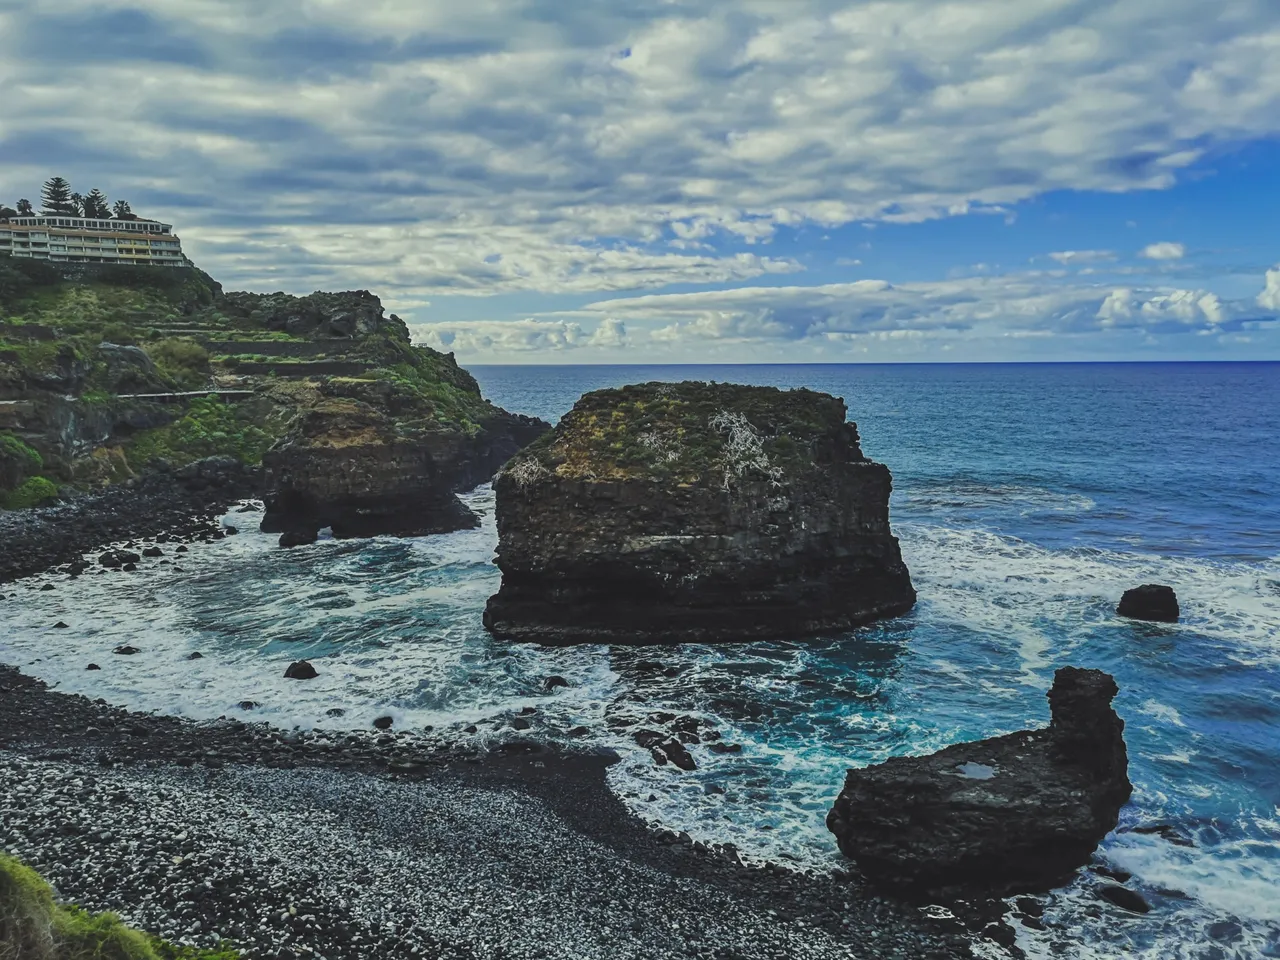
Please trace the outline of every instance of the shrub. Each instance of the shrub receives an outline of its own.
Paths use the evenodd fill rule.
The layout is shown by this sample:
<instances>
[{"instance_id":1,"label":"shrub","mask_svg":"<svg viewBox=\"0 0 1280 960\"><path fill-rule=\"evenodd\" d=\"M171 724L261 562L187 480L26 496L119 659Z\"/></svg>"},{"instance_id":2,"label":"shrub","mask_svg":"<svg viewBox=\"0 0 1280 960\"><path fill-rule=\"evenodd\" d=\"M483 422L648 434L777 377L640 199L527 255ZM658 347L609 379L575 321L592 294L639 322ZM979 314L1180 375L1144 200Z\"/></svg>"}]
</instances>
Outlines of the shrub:
<instances>
[{"instance_id":1,"label":"shrub","mask_svg":"<svg viewBox=\"0 0 1280 960\"><path fill-rule=\"evenodd\" d=\"M3 500L3 506L7 509L22 509L37 506L58 498L57 487L49 480L43 477L31 477L5 496Z\"/></svg>"},{"instance_id":2,"label":"shrub","mask_svg":"<svg viewBox=\"0 0 1280 960\"><path fill-rule=\"evenodd\" d=\"M171 338L148 345L145 349L162 373L174 380L179 386L195 389L207 382L210 368L210 356L205 348L191 340Z\"/></svg>"}]
</instances>

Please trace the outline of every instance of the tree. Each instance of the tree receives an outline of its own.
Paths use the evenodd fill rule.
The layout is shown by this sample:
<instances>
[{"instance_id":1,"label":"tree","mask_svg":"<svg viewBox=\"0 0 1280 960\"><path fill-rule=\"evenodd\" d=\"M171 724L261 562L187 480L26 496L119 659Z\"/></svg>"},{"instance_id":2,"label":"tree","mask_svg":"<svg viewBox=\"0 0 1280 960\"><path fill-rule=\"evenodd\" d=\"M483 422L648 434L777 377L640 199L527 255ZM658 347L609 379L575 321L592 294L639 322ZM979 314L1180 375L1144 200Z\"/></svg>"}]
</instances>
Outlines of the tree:
<instances>
[{"instance_id":1,"label":"tree","mask_svg":"<svg viewBox=\"0 0 1280 960\"><path fill-rule=\"evenodd\" d=\"M113 215L116 219L123 220L136 219L131 210L129 203L123 200L117 200L112 208Z\"/></svg>"},{"instance_id":2,"label":"tree","mask_svg":"<svg viewBox=\"0 0 1280 960\"><path fill-rule=\"evenodd\" d=\"M85 208L84 204L85 200L84 196L78 193L72 193L70 200L70 212L76 216L85 216L84 212Z\"/></svg>"},{"instance_id":3,"label":"tree","mask_svg":"<svg viewBox=\"0 0 1280 960\"><path fill-rule=\"evenodd\" d=\"M55 176L44 184L41 192L43 213L48 214L67 214L72 212L72 194L69 182L63 178Z\"/></svg>"},{"instance_id":4,"label":"tree","mask_svg":"<svg viewBox=\"0 0 1280 960\"><path fill-rule=\"evenodd\" d=\"M19 199L17 206L17 211L19 216L34 216L34 210L30 201L26 199Z\"/></svg>"},{"instance_id":5,"label":"tree","mask_svg":"<svg viewBox=\"0 0 1280 960\"><path fill-rule=\"evenodd\" d=\"M108 199L99 189L95 188L84 198L84 216L89 218L104 219L111 216L111 212Z\"/></svg>"},{"instance_id":6,"label":"tree","mask_svg":"<svg viewBox=\"0 0 1280 960\"><path fill-rule=\"evenodd\" d=\"M18 216L17 211L0 202L0 220L7 219Z\"/></svg>"}]
</instances>

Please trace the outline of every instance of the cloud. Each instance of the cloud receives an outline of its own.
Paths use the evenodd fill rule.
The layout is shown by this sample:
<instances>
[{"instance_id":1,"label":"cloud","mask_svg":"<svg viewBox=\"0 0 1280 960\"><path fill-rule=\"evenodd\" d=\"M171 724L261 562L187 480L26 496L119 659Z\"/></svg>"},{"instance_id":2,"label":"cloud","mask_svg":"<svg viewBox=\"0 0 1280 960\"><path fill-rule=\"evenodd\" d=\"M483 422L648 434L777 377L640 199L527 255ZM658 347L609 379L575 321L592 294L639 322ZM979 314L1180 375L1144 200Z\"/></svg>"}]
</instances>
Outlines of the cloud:
<instances>
[{"instance_id":1,"label":"cloud","mask_svg":"<svg viewBox=\"0 0 1280 960\"><path fill-rule=\"evenodd\" d=\"M588 333L577 322L530 318L519 321L494 321L490 320L431 323L409 325L414 341L447 352L456 352L465 356L534 353L559 353L584 349L621 349L630 345L625 322L616 318L604 318L592 332Z\"/></svg>"},{"instance_id":2,"label":"cloud","mask_svg":"<svg viewBox=\"0 0 1280 960\"><path fill-rule=\"evenodd\" d=\"M1181 243L1167 242L1159 242L1148 245L1138 254L1145 259L1158 260L1175 260L1183 258L1186 252L1185 246Z\"/></svg>"},{"instance_id":3,"label":"cloud","mask_svg":"<svg viewBox=\"0 0 1280 960\"><path fill-rule=\"evenodd\" d=\"M1160 189L1215 147L1280 134L1280 22L1267 2L1237 4L1229 17L1201 0L1055 0L1051 3L821 0L623 0L609 5L545 1L311 0L66 0L56 5L0 2L0 152L5 196L30 196L54 169L86 188L97 185L179 225L194 257L216 275L240 284L288 287L392 284L406 303L448 290L473 294L639 290L675 284L734 282L798 267L784 255L738 259L742 247L762 248L784 227L913 222L974 212L1009 213L1010 205L1051 191Z\"/></svg>"},{"instance_id":4,"label":"cloud","mask_svg":"<svg viewBox=\"0 0 1280 960\"><path fill-rule=\"evenodd\" d=\"M1249 324L1273 322L1280 307L1280 269L1268 274L1266 291L1255 300L1227 301L1211 291L1156 288L1120 288L1057 282L1053 278L1032 274L968 278L894 285L878 279L810 287L750 287L721 291L655 295L600 301L583 308L581 315L600 314L625 319L633 331L645 325L652 340L664 343L695 343L701 341L771 343L881 341L897 339L971 339L1091 336L1125 330L1157 335L1239 331Z\"/></svg>"},{"instance_id":5,"label":"cloud","mask_svg":"<svg viewBox=\"0 0 1280 960\"><path fill-rule=\"evenodd\" d=\"M1114 252L1109 250L1085 250L1081 251L1061 251L1048 254L1050 258L1064 265L1071 265L1081 263L1089 263L1115 260L1116 256Z\"/></svg>"},{"instance_id":6,"label":"cloud","mask_svg":"<svg viewBox=\"0 0 1280 960\"><path fill-rule=\"evenodd\" d=\"M1268 270L1265 275L1265 289L1257 296L1257 304L1265 310L1280 312L1280 264L1274 269Z\"/></svg>"}]
</instances>

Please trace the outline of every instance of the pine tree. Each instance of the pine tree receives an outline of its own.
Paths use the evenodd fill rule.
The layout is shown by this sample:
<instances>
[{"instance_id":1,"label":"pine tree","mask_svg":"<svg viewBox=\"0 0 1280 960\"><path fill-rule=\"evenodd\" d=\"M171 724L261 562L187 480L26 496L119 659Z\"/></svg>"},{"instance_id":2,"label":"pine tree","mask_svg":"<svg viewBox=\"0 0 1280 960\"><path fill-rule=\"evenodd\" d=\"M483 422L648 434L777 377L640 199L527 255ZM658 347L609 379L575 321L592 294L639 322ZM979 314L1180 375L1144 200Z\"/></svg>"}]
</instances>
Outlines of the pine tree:
<instances>
[{"instance_id":1,"label":"pine tree","mask_svg":"<svg viewBox=\"0 0 1280 960\"><path fill-rule=\"evenodd\" d=\"M124 220L129 219L135 219L128 202L123 200L117 200L111 209L116 219Z\"/></svg>"},{"instance_id":2,"label":"pine tree","mask_svg":"<svg viewBox=\"0 0 1280 960\"><path fill-rule=\"evenodd\" d=\"M33 206L29 200L25 199L19 199L17 206L17 211L19 216L34 216L34 211Z\"/></svg>"},{"instance_id":3,"label":"pine tree","mask_svg":"<svg viewBox=\"0 0 1280 960\"><path fill-rule=\"evenodd\" d=\"M72 195L69 182L63 178L55 176L44 184L41 192L43 213L48 214L66 214L72 211Z\"/></svg>"},{"instance_id":4,"label":"pine tree","mask_svg":"<svg viewBox=\"0 0 1280 960\"><path fill-rule=\"evenodd\" d=\"M84 212L85 208L84 204L85 200L84 196L78 193L72 193L70 200L70 207L69 211L72 215L79 216L85 216Z\"/></svg>"},{"instance_id":5,"label":"pine tree","mask_svg":"<svg viewBox=\"0 0 1280 960\"><path fill-rule=\"evenodd\" d=\"M84 216L96 219L104 219L111 216L108 198L99 189L95 188L84 198Z\"/></svg>"}]
</instances>

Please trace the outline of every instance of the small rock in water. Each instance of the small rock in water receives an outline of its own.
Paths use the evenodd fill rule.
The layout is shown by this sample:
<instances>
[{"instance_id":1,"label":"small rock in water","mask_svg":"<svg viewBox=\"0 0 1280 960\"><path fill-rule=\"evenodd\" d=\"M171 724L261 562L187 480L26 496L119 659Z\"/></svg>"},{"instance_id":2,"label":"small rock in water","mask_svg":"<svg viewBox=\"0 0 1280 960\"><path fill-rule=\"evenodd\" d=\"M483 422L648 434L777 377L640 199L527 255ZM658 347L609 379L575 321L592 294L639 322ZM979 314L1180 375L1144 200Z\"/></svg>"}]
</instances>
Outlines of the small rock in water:
<instances>
[{"instance_id":1,"label":"small rock in water","mask_svg":"<svg viewBox=\"0 0 1280 960\"><path fill-rule=\"evenodd\" d=\"M1180 614L1179 604L1175 592L1172 587L1165 585L1147 584L1125 591L1116 611L1119 616L1147 621L1173 623L1178 621Z\"/></svg>"},{"instance_id":2,"label":"small rock in water","mask_svg":"<svg viewBox=\"0 0 1280 960\"><path fill-rule=\"evenodd\" d=\"M203 659L203 654L197 651L198 652L193 652L187 655L186 660L191 661Z\"/></svg>"},{"instance_id":3,"label":"small rock in water","mask_svg":"<svg viewBox=\"0 0 1280 960\"><path fill-rule=\"evenodd\" d=\"M123 565L121 569L126 572L133 572L137 570L136 563L132 562L128 562Z\"/></svg>"},{"instance_id":4,"label":"small rock in water","mask_svg":"<svg viewBox=\"0 0 1280 960\"><path fill-rule=\"evenodd\" d=\"M112 652L119 655L133 655L140 652L139 648L128 645L123 645L116 647Z\"/></svg>"},{"instance_id":5,"label":"small rock in water","mask_svg":"<svg viewBox=\"0 0 1280 960\"><path fill-rule=\"evenodd\" d=\"M239 702L238 706L244 710L252 710L256 708L257 704L253 701L249 700Z\"/></svg>"},{"instance_id":6,"label":"small rock in water","mask_svg":"<svg viewBox=\"0 0 1280 960\"><path fill-rule=\"evenodd\" d=\"M373 722L374 727L381 730L386 730L391 728L394 722L392 717L388 716L383 716L375 719Z\"/></svg>"},{"instance_id":7,"label":"small rock in water","mask_svg":"<svg viewBox=\"0 0 1280 960\"><path fill-rule=\"evenodd\" d=\"M222 530L225 537L226 536L236 535L240 532L237 527L228 524L223 526Z\"/></svg>"},{"instance_id":8,"label":"small rock in water","mask_svg":"<svg viewBox=\"0 0 1280 960\"><path fill-rule=\"evenodd\" d=\"M278 545L283 548L289 548L316 543L318 539L318 535L316 531L295 531L283 532L278 541Z\"/></svg>"},{"instance_id":9,"label":"small rock in water","mask_svg":"<svg viewBox=\"0 0 1280 960\"><path fill-rule=\"evenodd\" d=\"M341 717L345 715L345 709L341 708L331 708L326 711L326 716L333 718Z\"/></svg>"},{"instance_id":10,"label":"small rock in water","mask_svg":"<svg viewBox=\"0 0 1280 960\"><path fill-rule=\"evenodd\" d=\"M175 549L175 553L185 553L189 552L189 548L184 545L180 545Z\"/></svg>"},{"instance_id":11,"label":"small rock in water","mask_svg":"<svg viewBox=\"0 0 1280 960\"><path fill-rule=\"evenodd\" d=\"M318 676L318 672L311 663L305 660L301 660L291 664L284 673L285 679L306 680L314 679Z\"/></svg>"},{"instance_id":12,"label":"small rock in water","mask_svg":"<svg viewBox=\"0 0 1280 960\"><path fill-rule=\"evenodd\" d=\"M94 663L91 663L86 666L86 671L97 671L101 669L100 666Z\"/></svg>"},{"instance_id":13,"label":"small rock in water","mask_svg":"<svg viewBox=\"0 0 1280 960\"><path fill-rule=\"evenodd\" d=\"M46 583L39 589L42 591L53 591L55 588L52 583Z\"/></svg>"},{"instance_id":14,"label":"small rock in water","mask_svg":"<svg viewBox=\"0 0 1280 960\"><path fill-rule=\"evenodd\" d=\"M69 625L62 621L59 621L53 625L55 629L67 629Z\"/></svg>"},{"instance_id":15,"label":"small rock in water","mask_svg":"<svg viewBox=\"0 0 1280 960\"><path fill-rule=\"evenodd\" d=\"M1097 889L1098 896L1121 908L1134 913L1145 914L1151 912L1151 906L1142 895L1123 886L1108 884Z\"/></svg>"},{"instance_id":16,"label":"small rock in water","mask_svg":"<svg viewBox=\"0 0 1280 960\"><path fill-rule=\"evenodd\" d=\"M157 546L145 548L142 552L142 557L155 558L164 556L163 550Z\"/></svg>"},{"instance_id":17,"label":"small rock in water","mask_svg":"<svg viewBox=\"0 0 1280 960\"><path fill-rule=\"evenodd\" d=\"M570 683L564 678L557 675L548 676L544 681L544 689L549 692L558 688L568 687Z\"/></svg>"}]
</instances>

